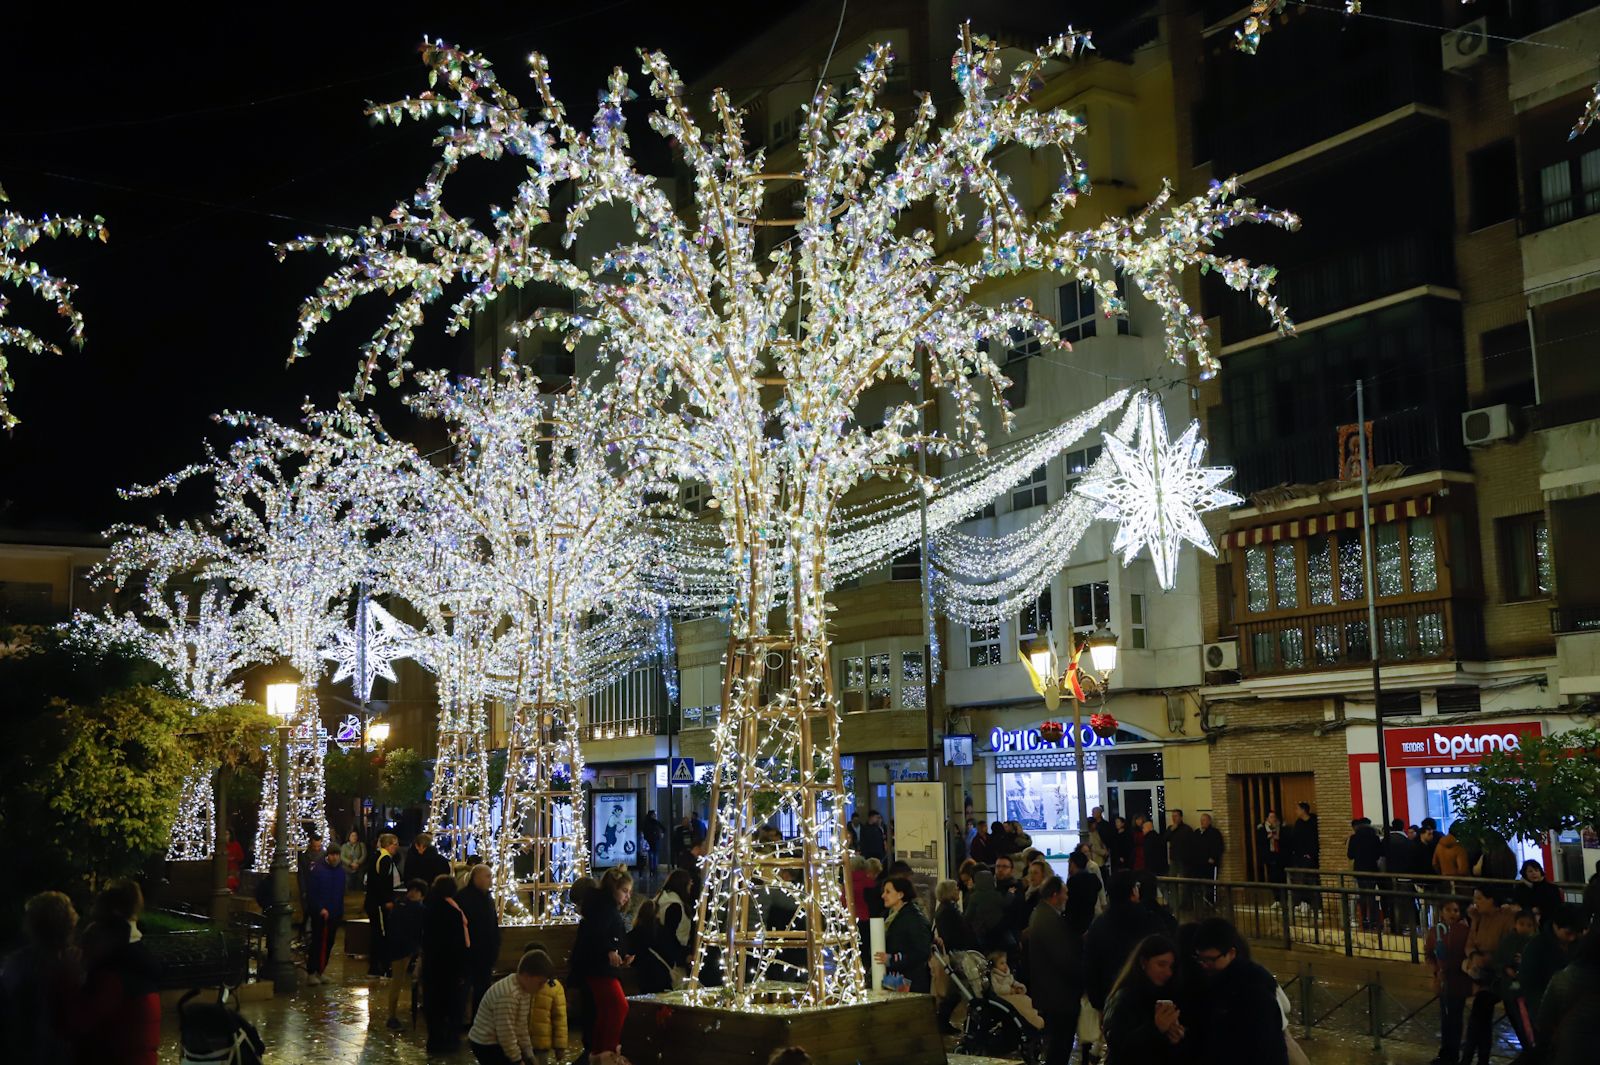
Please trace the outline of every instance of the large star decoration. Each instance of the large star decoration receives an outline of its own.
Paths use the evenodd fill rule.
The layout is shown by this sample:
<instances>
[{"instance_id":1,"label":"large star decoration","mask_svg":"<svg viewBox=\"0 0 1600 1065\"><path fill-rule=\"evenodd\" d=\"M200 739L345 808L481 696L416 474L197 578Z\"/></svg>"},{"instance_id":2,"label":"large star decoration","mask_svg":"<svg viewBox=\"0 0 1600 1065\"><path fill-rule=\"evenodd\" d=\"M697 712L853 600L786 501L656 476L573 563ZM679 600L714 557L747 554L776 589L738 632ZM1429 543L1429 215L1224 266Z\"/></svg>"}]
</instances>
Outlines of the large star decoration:
<instances>
[{"instance_id":1,"label":"large star decoration","mask_svg":"<svg viewBox=\"0 0 1600 1065\"><path fill-rule=\"evenodd\" d=\"M338 632L333 645L323 650L322 656L336 663L333 682L351 678L354 694L362 702L369 700L374 680L380 675L392 682L397 680L391 662L415 655L417 635L413 629L397 619L380 605L363 597L357 603L354 627Z\"/></svg>"},{"instance_id":2,"label":"large star decoration","mask_svg":"<svg viewBox=\"0 0 1600 1065\"><path fill-rule=\"evenodd\" d=\"M1158 397L1147 393L1134 401L1142 404L1129 439L1107 432L1103 440L1115 472L1103 477L1085 476L1075 491L1102 504L1094 517L1120 521L1112 549L1121 553L1126 567L1143 547L1147 545L1162 589L1174 588L1178 556L1183 540L1214 556L1215 548L1198 515L1207 511L1244 502L1239 496L1218 486L1234 475L1230 467L1207 467L1200 464L1206 446L1197 420L1175 441L1169 438L1164 410Z\"/></svg>"}]
</instances>

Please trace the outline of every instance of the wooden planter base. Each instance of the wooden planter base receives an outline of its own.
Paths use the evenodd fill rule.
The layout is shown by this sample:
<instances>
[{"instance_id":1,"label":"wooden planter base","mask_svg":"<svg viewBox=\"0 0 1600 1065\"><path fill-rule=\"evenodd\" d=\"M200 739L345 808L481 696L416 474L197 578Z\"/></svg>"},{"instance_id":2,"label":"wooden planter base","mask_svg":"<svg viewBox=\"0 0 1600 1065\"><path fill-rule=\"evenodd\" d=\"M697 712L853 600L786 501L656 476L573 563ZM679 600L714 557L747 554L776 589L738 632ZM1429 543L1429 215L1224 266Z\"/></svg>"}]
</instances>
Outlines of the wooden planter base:
<instances>
[{"instance_id":1,"label":"wooden planter base","mask_svg":"<svg viewBox=\"0 0 1600 1065\"><path fill-rule=\"evenodd\" d=\"M816 1065L946 1065L945 1045L938 1031L934 998L928 995L876 992L868 1002L856 1005L767 1013L681 1003L681 993L631 997L622 1039L622 1053L634 1065L676 1065L692 1058L696 1065L764 1065L773 1050L788 1046L802 1046Z\"/></svg>"}]
</instances>

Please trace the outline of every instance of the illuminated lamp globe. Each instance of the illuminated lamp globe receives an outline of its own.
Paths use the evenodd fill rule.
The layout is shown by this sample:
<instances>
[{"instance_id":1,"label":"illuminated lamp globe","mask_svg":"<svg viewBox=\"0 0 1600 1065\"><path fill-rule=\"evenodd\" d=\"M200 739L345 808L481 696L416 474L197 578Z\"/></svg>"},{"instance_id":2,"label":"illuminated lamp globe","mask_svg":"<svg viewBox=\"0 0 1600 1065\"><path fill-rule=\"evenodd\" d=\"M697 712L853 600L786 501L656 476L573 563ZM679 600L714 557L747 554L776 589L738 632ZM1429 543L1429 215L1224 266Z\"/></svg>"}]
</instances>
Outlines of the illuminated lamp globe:
<instances>
[{"instance_id":1,"label":"illuminated lamp globe","mask_svg":"<svg viewBox=\"0 0 1600 1065\"><path fill-rule=\"evenodd\" d=\"M1103 622L1084 642L1089 653L1094 671L1102 677L1106 677L1115 671L1118 661L1118 637Z\"/></svg>"},{"instance_id":2,"label":"illuminated lamp globe","mask_svg":"<svg viewBox=\"0 0 1600 1065\"><path fill-rule=\"evenodd\" d=\"M285 722L292 718L296 712L299 684L294 681L281 681L267 684L266 689L266 706L269 714Z\"/></svg>"}]
</instances>

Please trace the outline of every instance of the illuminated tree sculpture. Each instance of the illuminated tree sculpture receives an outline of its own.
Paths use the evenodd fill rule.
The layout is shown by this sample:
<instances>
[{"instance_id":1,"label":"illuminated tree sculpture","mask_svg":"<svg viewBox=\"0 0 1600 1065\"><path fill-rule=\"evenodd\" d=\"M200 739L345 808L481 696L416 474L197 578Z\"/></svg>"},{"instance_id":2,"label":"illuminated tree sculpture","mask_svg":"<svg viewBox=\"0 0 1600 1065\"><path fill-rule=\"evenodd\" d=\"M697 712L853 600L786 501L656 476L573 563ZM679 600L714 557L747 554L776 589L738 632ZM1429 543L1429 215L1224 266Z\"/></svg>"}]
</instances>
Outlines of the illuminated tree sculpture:
<instances>
[{"instance_id":1,"label":"illuminated tree sculpture","mask_svg":"<svg viewBox=\"0 0 1600 1065\"><path fill-rule=\"evenodd\" d=\"M207 460L126 495L155 496L201 477L212 482L212 508L204 522L160 523L154 528L125 527L114 530L128 565L165 573L189 573L248 597L255 641L272 655L287 660L301 675L290 746L291 838L296 849L304 845L307 823L329 839L322 768L326 744L315 688L326 667L321 652L344 626L345 602L362 574L368 527L348 506L342 481L351 471L331 466L326 448L312 434L246 415L225 415L221 420L247 432L222 455L208 449ZM256 863L262 869L270 861L278 779L271 763L264 778Z\"/></svg>"},{"instance_id":2,"label":"illuminated tree sculpture","mask_svg":"<svg viewBox=\"0 0 1600 1065\"><path fill-rule=\"evenodd\" d=\"M283 250L320 247L344 262L302 309L297 355L320 323L362 294L401 292L400 302L366 347L357 391L385 359L403 376L415 327L453 282L468 286L452 308L452 329L511 287L551 284L570 292L572 307L536 313L524 326L593 339L612 376L604 396L628 431L629 447L666 476L708 484L719 514L731 633L715 756L713 828L700 916L702 958L719 956L727 987L690 991L695 1000L819 1005L860 1000L864 992L855 924L840 892L845 852L836 830L840 719L828 662L829 536L848 522L845 495L871 477L914 478L907 455L983 449L981 413L1008 383L980 343L1015 330L1045 337L1052 327L1025 303L982 305L975 290L989 279L1043 269L1092 285L1114 312L1121 312L1111 268L1121 270L1164 317L1170 356L1215 371L1202 320L1182 299L1181 272L1199 265L1255 297L1282 328L1288 324L1271 293L1272 270L1214 254L1213 241L1237 223L1295 224L1291 216L1260 209L1225 181L1197 198L1075 230L1069 219L1090 181L1072 145L1084 122L1067 108L1036 110L1029 98L1042 73L1087 49L1087 35L1068 32L1009 70L996 43L964 32L951 66L959 101L942 126L927 96L898 137L893 111L877 103L891 60L886 46L872 48L842 98L826 85L803 115L796 173L769 175L725 92L711 95L712 126L703 130L684 106L684 85L660 53L643 56L658 110L649 123L679 151L692 180L692 213L680 216L667 190L632 162L623 110L632 95L620 70L611 76L590 131L576 130L551 92L544 58L529 59L543 108L531 117L478 54L430 43L423 52L439 91L373 108L378 120L443 119L441 159L415 197L358 234L298 241ZM523 175L514 198L483 229L443 208L445 184L464 158L513 156ZM536 241L559 183L573 188L564 216L568 243L603 204L631 210L637 240L578 264ZM1061 183L1040 209L1017 202L995 155L1016 146L1060 158ZM789 894L798 910L790 929L764 929L751 899L760 884ZM915 218L937 214L954 233L975 217L972 253L949 259ZM754 824L773 809L794 817L795 839L756 841ZM870 418L862 398L887 380L914 396ZM953 410L949 431L923 429L920 414L933 389ZM797 217L773 220L765 209L769 189L785 182ZM752 975L784 970L793 981L758 991ZM785 244L758 239L769 224L793 229ZM774 632L769 617L781 604L786 618Z\"/></svg>"},{"instance_id":3,"label":"illuminated tree sculpture","mask_svg":"<svg viewBox=\"0 0 1600 1065\"><path fill-rule=\"evenodd\" d=\"M51 275L41 264L26 257L31 249L42 240L66 235L107 240L104 219L98 216L88 219L75 216L49 216L33 219L0 206L0 289L7 286L31 291L56 307L57 312L69 322L69 341L78 348L83 345L84 320L72 301L76 285ZM9 311L8 298L0 292L0 428L10 428L18 422L7 404L7 397L14 385L8 371L7 349L15 349L31 354L61 354L61 348L28 328L5 321ZM0 187L0 205L9 202L4 190Z\"/></svg>"},{"instance_id":4,"label":"illuminated tree sculpture","mask_svg":"<svg viewBox=\"0 0 1600 1065\"><path fill-rule=\"evenodd\" d=\"M644 462L626 462L596 399L589 393L541 394L539 382L509 364L499 377L453 382L431 375L413 406L443 423L453 444L450 457L436 465L420 457L410 446L352 427L353 458L375 484L368 491L391 534L373 553L383 585L412 602L426 619L422 658L439 678L441 714L432 821L461 851L482 853L493 867L503 921L540 923L576 919L565 893L573 877L587 873L578 699L633 669L650 649L662 603L649 587L656 548L644 525L662 485ZM499 828L489 829L488 700L509 701L506 771ZM515 856L526 856L532 876L520 880L512 870Z\"/></svg>"}]
</instances>

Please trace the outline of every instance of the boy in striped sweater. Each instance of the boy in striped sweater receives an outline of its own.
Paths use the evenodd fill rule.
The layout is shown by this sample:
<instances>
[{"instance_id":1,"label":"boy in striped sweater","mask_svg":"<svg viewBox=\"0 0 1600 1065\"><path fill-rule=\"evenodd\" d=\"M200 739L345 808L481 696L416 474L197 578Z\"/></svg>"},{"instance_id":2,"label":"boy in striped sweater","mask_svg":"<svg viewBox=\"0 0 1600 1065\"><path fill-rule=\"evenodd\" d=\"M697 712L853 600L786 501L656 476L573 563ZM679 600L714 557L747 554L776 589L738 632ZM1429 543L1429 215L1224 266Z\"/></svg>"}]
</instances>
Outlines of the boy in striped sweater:
<instances>
[{"instance_id":1,"label":"boy in striped sweater","mask_svg":"<svg viewBox=\"0 0 1600 1065\"><path fill-rule=\"evenodd\" d=\"M553 974L553 964L543 951L529 951L520 958L516 972L494 983L483 996L468 1036L469 1046L480 1065L531 1065L536 1060L530 1037L529 1020L531 997Z\"/></svg>"}]
</instances>

